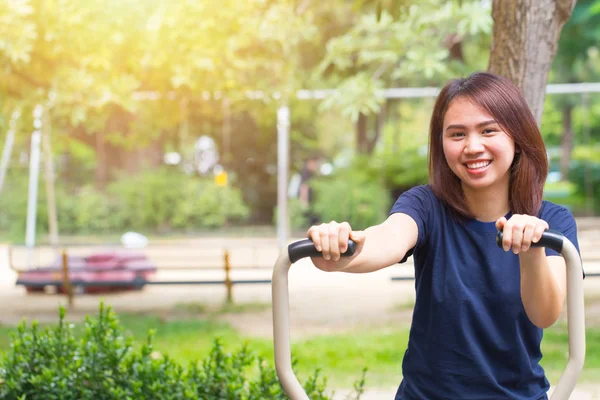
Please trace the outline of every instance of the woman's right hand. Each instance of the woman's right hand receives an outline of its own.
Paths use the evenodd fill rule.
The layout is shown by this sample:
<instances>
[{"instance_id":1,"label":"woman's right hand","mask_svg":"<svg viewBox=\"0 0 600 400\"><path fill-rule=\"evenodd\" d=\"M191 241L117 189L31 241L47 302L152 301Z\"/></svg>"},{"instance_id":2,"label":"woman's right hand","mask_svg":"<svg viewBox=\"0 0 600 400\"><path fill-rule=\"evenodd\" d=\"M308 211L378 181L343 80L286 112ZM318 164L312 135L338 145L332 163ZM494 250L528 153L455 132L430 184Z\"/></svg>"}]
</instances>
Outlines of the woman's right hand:
<instances>
[{"instance_id":1,"label":"woman's right hand","mask_svg":"<svg viewBox=\"0 0 600 400\"><path fill-rule=\"evenodd\" d=\"M334 221L318 225L314 225L308 230L307 234L308 238L312 240L315 245L316 249L322 253L322 257L311 257L313 264L318 268L325 271L340 271L347 267L350 262L359 254L362 249L366 236L364 231L353 231L349 223L345 222L339 223ZM349 238L356 242L356 249L352 257L340 257L347 250Z\"/></svg>"}]
</instances>

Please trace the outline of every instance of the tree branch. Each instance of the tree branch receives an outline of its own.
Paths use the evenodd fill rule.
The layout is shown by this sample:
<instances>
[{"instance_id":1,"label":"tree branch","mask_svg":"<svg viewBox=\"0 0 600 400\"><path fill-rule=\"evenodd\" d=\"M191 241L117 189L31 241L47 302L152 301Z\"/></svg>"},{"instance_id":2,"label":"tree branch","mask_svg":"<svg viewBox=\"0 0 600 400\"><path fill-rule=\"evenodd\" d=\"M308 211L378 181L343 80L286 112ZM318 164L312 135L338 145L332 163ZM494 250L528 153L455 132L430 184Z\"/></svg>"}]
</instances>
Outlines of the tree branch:
<instances>
[{"instance_id":1,"label":"tree branch","mask_svg":"<svg viewBox=\"0 0 600 400\"><path fill-rule=\"evenodd\" d=\"M561 22L561 23L565 23L569 19L571 15L577 0L556 0L556 14Z\"/></svg>"},{"instance_id":2,"label":"tree branch","mask_svg":"<svg viewBox=\"0 0 600 400\"><path fill-rule=\"evenodd\" d=\"M373 80L376 80L380 78L386 71L389 68L390 64L388 63L382 63L374 73L372 77Z\"/></svg>"},{"instance_id":3,"label":"tree branch","mask_svg":"<svg viewBox=\"0 0 600 400\"><path fill-rule=\"evenodd\" d=\"M15 69L10 69L9 72L27 83L32 86L40 88L44 88L48 89L49 87L48 85L36 80L30 76L27 75L21 71L19 71Z\"/></svg>"},{"instance_id":4,"label":"tree branch","mask_svg":"<svg viewBox=\"0 0 600 400\"><path fill-rule=\"evenodd\" d=\"M302 15L308 8L310 6L311 0L304 0L296 9L296 14L298 15Z\"/></svg>"}]
</instances>

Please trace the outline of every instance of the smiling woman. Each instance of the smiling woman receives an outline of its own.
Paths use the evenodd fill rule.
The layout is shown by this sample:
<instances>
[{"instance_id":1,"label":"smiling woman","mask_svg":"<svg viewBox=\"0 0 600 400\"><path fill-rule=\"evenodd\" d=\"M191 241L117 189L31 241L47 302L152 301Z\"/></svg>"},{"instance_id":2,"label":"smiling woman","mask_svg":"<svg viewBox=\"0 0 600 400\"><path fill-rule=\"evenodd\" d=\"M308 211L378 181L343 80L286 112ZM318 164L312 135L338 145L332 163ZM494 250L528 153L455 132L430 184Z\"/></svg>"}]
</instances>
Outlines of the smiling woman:
<instances>
[{"instance_id":1,"label":"smiling woman","mask_svg":"<svg viewBox=\"0 0 600 400\"><path fill-rule=\"evenodd\" d=\"M535 215L541 204L543 189L548 169L548 162L542 136L532 115L519 90L507 79L484 73L478 73L462 81L454 81L445 87L440 94L432 115L430 127L430 184L435 194L450 205L460 216L473 217L466 200L464 190L475 184L479 187L489 186L491 181L497 183L491 190L504 197L508 194L511 210L516 213ZM490 167L475 171L465 166L467 162L490 162ZM505 193L496 192L504 187Z\"/></svg>"},{"instance_id":2,"label":"smiling woman","mask_svg":"<svg viewBox=\"0 0 600 400\"><path fill-rule=\"evenodd\" d=\"M441 91L436 101L430 123L429 174L430 184L416 187L402 194L397 200L385 222L362 231L353 230L348 222L332 222L311 227L307 233L324 257L311 259L316 266L324 271L370 272L404 261L412 255L414 259L416 298L407 350L402 360L403 378L396 395L396 400L449 398L459 399L506 398L529 400L546 399L549 384L541 364L542 330L554 324L561 312L566 290L566 263L556 251L533 246L549 227L563 234L578 248L576 221L566 208L542 200L543 186L548 170L545 148L539 129L521 93L508 79L488 73L474 73L468 78L451 80ZM339 257L347 248L348 238L357 243L353 257ZM498 231L503 232L501 249L495 242Z\"/></svg>"},{"instance_id":3,"label":"smiling woman","mask_svg":"<svg viewBox=\"0 0 600 400\"><path fill-rule=\"evenodd\" d=\"M448 166L460 181L464 192L471 192L479 190L498 191L504 192L508 190L510 177L510 167L515 157L514 142L511 138L487 112L482 110L472 101L466 98L461 97L453 100L445 114L444 123L445 128L442 133L443 153Z\"/></svg>"}]
</instances>

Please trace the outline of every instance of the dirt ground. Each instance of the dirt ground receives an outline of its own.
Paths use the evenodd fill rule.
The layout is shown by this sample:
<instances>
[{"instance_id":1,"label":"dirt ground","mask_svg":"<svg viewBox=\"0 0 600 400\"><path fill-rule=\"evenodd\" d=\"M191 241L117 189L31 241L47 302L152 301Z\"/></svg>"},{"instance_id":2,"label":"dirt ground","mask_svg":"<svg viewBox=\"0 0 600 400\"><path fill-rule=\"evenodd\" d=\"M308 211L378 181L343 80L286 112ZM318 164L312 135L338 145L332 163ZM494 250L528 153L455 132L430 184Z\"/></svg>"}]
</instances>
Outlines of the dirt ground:
<instances>
[{"instance_id":1,"label":"dirt ground","mask_svg":"<svg viewBox=\"0 0 600 400\"><path fill-rule=\"evenodd\" d=\"M301 260L292 266L289 276L291 331L292 340L310 335L351 330L356 327L376 329L396 324L405 325L410 321L412 304L414 300L414 281L391 281L391 276L411 276L412 265L396 266L369 274L325 273L314 268L309 260ZM96 312L100 301L110 304L118 312L148 312L169 314L175 306L184 303L192 304L217 305L224 301L226 294L225 286L217 285L181 285L173 286L151 285L138 292L98 295L80 295L75 297L75 304L68 314L70 319L75 320ZM276 241L272 239L213 239L186 240L178 252L180 257L201 257L202 252L211 253L211 262L219 264L219 256L215 249L238 249L231 254L233 279L257 278L261 279L270 278L272 266L277 257ZM56 320L58 304L66 305L66 297L59 295L45 294L27 295L22 287L15 287L16 274L9 268L7 246L0 246L0 324L13 325L25 318L46 322ZM238 314L227 314L222 317L244 334L272 338L272 321L270 308L262 311ZM271 303L271 292L269 284L234 286L233 294L235 303ZM586 279L585 284L586 297L597 299L586 311L588 324L600 324L600 277ZM167 270L158 274L157 279L222 279L225 272L217 270L197 272L172 272ZM600 399L600 384L585 384L579 386L572 399ZM393 399L393 387L366 392L363 400ZM586 271L600 272L600 262L585 263ZM264 267L260 269L235 270L235 266L244 263ZM177 249L177 245L173 243L168 247ZM342 390L339 394L340 399L344 398Z\"/></svg>"}]
</instances>

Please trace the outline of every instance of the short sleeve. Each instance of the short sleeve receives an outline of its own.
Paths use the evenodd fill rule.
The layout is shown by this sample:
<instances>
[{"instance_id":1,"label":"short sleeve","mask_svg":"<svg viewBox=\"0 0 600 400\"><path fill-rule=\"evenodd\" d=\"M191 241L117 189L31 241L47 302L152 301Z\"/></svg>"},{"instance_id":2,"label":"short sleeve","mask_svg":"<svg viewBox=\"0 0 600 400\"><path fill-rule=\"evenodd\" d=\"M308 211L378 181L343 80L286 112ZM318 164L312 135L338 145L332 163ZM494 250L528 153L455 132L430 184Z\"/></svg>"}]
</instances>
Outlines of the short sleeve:
<instances>
[{"instance_id":1,"label":"short sleeve","mask_svg":"<svg viewBox=\"0 0 600 400\"><path fill-rule=\"evenodd\" d=\"M570 211L564 207L556 205L553 205L552 209L546 213L542 217L548 224L550 229L559 232L567 238L575 247L581 256L578 240L578 237L576 221ZM553 250L546 247L546 256L559 256L560 254ZM582 271L584 276L585 279L585 271Z\"/></svg>"},{"instance_id":2,"label":"short sleeve","mask_svg":"<svg viewBox=\"0 0 600 400\"><path fill-rule=\"evenodd\" d=\"M551 211L546 215L542 217L549 225L549 229L560 232L562 234L573 243L579 253L580 253L577 232L577 227L575 219L569 210L561 206L556 206L554 210ZM561 255L553 250L546 247L546 255L548 256Z\"/></svg>"},{"instance_id":3,"label":"short sleeve","mask_svg":"<svg viewBox=\"0 0 600 400\"><path fill-rule=\"evenodd\" d=\"M433 193L428 185L424 185L414 187L400 195L391 209L390 214L401 213L408 215L414 220L418 228L418 238L415 248L422 246L426 240L429 224L431 210L434 206L432 197ZM414 249L411 249L400 263L403 262L412 255Z\"/></svg>"}]
</instances>

